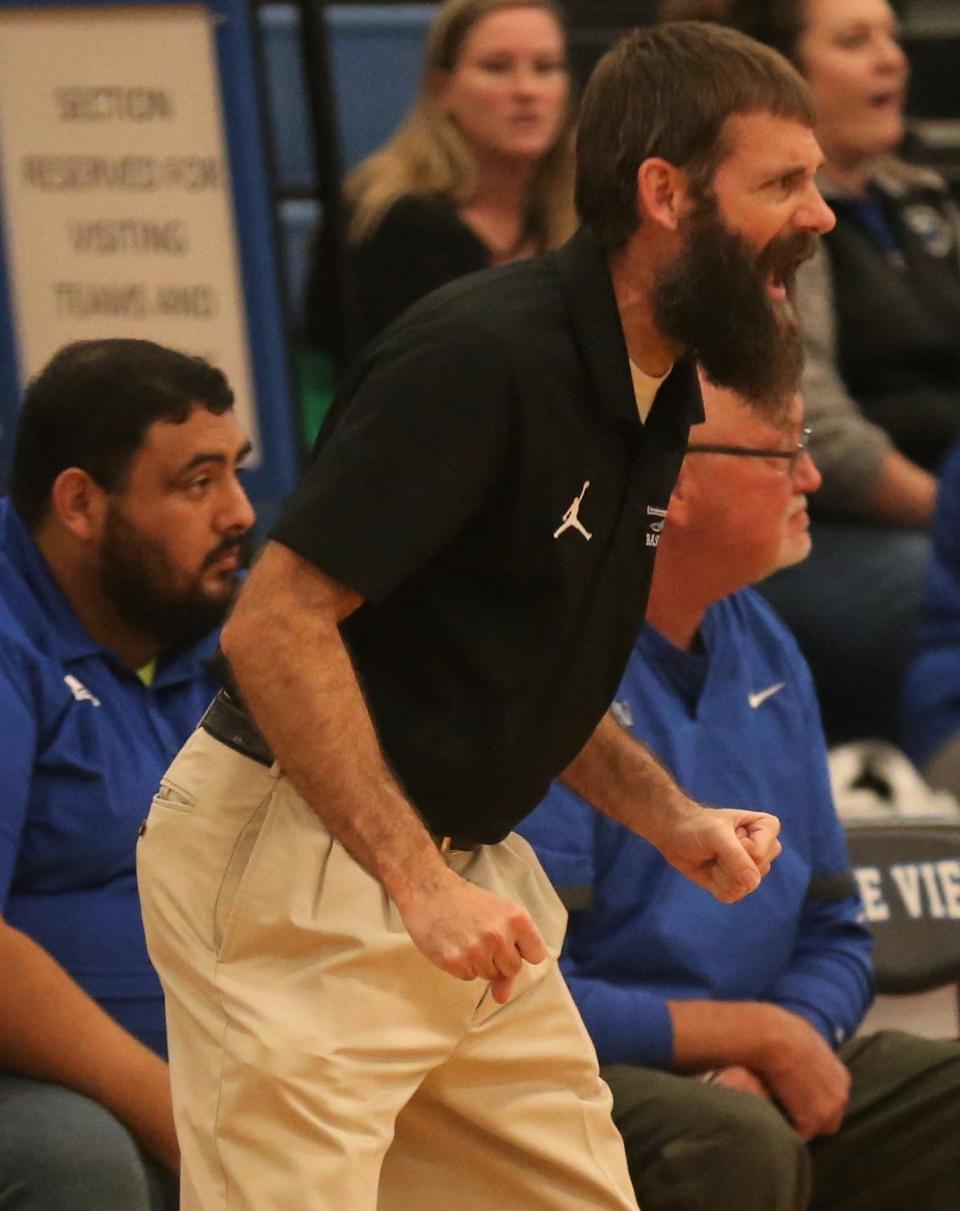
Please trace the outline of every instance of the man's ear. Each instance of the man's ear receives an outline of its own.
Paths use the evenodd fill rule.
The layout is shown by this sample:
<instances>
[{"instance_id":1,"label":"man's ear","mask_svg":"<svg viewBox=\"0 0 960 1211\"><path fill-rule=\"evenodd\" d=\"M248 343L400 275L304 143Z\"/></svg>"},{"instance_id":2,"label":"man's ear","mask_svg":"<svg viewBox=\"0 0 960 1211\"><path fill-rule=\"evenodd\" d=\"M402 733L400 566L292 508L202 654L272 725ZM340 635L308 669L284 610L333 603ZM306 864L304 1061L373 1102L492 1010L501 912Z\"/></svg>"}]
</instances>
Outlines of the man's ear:
<instances>
[{"instance_id":1,"label":"man's ear","mask_svg":"<svg viewBox=\"0 0 960 1211\"><path fill-rule=\"evenodd\" d=\"M677 230L682 219L688 208L689 181L686 173L665 159L658 157L651 157L641 162L637 175L637 206L641 223L648 220L672 232Z\"/></svg>"},{"instance_id":2,"label":"man's ear","mask_svg":"<svg viewBox=\"0 0 960 1211\"><path fill-rule=\"evenodd\" d=\"M74 536L82 541L91 541L97 539L101 533L107 510L107 493L86 470L76 467L64 469L57 477L51 489L51 512Z\"/></svg>"}]
</instances>

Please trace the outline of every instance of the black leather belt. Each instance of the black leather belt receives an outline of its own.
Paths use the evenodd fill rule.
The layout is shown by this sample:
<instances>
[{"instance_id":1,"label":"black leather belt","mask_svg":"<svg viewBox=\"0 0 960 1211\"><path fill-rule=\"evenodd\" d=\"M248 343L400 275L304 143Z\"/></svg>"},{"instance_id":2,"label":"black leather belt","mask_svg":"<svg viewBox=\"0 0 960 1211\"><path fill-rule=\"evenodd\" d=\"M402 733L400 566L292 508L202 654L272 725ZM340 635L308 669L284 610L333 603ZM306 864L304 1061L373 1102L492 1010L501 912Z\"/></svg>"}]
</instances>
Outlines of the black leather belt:
<instances>
[{"instance_id":1,"label":"black leather belt","mask_svg":"<svg viewBox=\"0 0 960 1211\"><path fill-rule=\"evenodd\" d=\"M213 701L200 721L200 727L220 742L265 766L273 765L273 755L267 743L244 707L233 698L227 690L221 690Z\"/></svg>"},{"instance_id":2,"label":"black leather belt","mask_svg":"<svg viewBox=\"0 0 960 1211\"><path fill-rule=\"evenodd\" d=\"M200 721L199 726L217 740L237 752L266 766L272 765L274 760L272 752L244 706L227 690L221 690L213 701ZM472 852L480 848L482 843L462 836L430 834L441 853L454 852Z\"/></svg>"}]
</instances>

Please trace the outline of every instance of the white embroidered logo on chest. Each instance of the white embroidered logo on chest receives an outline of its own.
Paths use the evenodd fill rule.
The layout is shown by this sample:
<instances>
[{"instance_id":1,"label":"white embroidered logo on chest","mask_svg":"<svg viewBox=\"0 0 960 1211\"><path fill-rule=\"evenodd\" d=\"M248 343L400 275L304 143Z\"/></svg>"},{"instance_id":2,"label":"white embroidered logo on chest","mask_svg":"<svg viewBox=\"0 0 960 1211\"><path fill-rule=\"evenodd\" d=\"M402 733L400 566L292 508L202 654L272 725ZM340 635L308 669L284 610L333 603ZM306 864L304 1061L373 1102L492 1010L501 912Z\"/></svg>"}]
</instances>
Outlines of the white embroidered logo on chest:
<instances>
[{"instance_id":1,"label":"white embroidered logo on chest","mask_svg":"<svg viewBox=\"0 0 960 1211\"><path fill-rule=\"evenodd\" d=\"M648 505L646 510L648 519L653 518L654 520L648 520L648 531L646 535L646 546L655 548L659 545L660 537L667 514L667 509Z\"/></svg>"},{"instance_id":2,"label":"white embroidered logo on chest","mask_svg":"<svg viewBox=\"0 0 960 1211\"><path fill-rule=\"evenodd\" d=\"M73 695L76 701L89 701L96 707L100 707L102 702L90 691L86 688L80 680L71 674L64 675L64 682Z\"/></svg>"},{"instance_id":3,"label":"white embroidered logo on chest","mask_svg":"<svg viewBox=\"0 0 960 1211\"><path fill-rule=\"evenodd\" d=\"M786 682L780 682L759 691L748 693L748 701L751 708L755 710L759 708L765 702L777 694L786 687Z\"/></svg>"},{"instance_id":4,"label":"white embroidered logo on chest","mask_svg":"<svg viewBox=\"0 0 960 1211\"><path fill-rule=\"evenodd\" d=\"M610 712L618 723L626 730L632 729L634 725L634 718L630 701L626 699L615 700L610 707Z\"/></svg>"},{"instance_id":5,"label":"white embroidered logo on chest","mask_svg":"<svg viewBox=\"0 0 960 1211\"><path fill-rule=\"evenodd\" d=\"M590 485L590 480L585 481L581 490L564 513L561 524L553 534L555 540L567 530L574 529L578 532L589 542L593 534L587 530L579 520L579 511L585 495Z\"/></svg>"}]
</instances>

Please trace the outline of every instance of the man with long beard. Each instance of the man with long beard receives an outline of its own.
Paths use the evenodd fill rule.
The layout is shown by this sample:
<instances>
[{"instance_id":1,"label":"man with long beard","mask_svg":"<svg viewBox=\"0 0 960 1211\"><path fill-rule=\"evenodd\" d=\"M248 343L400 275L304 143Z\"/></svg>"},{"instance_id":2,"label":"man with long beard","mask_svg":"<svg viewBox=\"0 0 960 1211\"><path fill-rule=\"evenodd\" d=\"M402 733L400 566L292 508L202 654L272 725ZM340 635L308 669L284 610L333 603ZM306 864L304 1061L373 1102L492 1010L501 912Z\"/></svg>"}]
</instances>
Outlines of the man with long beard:
<instances>
[{"instance_id":1,"label":"man with long beard","mask_svg":"<svg viewBox=\"0 0 960 1211\"><path fill-rule=\"evenodd\" d=\"M142 340L96 340L62 349L28 388L18 427L10 499L0 501L0 1154L0 1204L36 1211L68 1206L78 1211L164 1211L176 1207L178 1156L171 1109L161 989L145 952L134 868L135 836L164 769L217 690L208 666L216 647L216 630L235 594L252 510L236 475L249 446L232 413L233 396L222 374L204 362Z\"/></svg>"},{"instance_id":2,"label":"man with long beard","mask_svg":"<svg viewBox=\"0 0 960 1211\"><path fill-rule=\"evenodd\" d=\"M593 1053L555 963L565 915L528 846L510 831L559 774L602 809L652 840L677 867L725 902L753 890L779 851L776 819L760 812L706 809L683 795L646 750L605 716L641 622L665 508L700 401L691 350L719 377L729 372L715 317L747 296L777 314L761 351L727 322L740 351L729 371L742 389L775 405L796 362L778 352L790 339L785 283L810 240L833 222L812 180L820 161L806 86L780 57L729 30L677 25L634 33L603 59L586 91L578 148L578 203L585 228L559 253L464 279L426 298L383 335L346 377L307 473L242 595L222 640L241 692L220 698L171 768L138 847L147 936L167 994L174 1093L184 1165L183 1211L308 1208L356 1211L635 1208L625 1161ZM700 246L715 240L705 198L716 198L722 275L692 307ZM747 280L753 289L725 296L726 285Z\"/></svg>"}]
</instances>

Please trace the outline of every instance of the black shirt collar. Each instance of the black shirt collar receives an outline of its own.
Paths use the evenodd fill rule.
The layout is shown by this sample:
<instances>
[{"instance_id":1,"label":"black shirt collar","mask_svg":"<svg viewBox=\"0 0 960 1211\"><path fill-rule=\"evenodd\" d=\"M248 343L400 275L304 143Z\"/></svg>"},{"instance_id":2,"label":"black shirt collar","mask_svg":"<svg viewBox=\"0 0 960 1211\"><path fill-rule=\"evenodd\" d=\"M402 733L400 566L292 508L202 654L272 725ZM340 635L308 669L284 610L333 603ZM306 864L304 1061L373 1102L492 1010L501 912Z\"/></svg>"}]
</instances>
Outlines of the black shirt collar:
<instances>
[{"instance_id":1,"label":"black shirt collar","mask_svg":"<svg viewBox=\"0 0 960 1211\"><path fill-rule=\"evenodd\" d=\"M562 286L577 340L604 409L613 415L634 423L639 421L627 351L606 256L582 227L556 254ZM658 393L654 405L662 421L665 413L676 420L677 425L685 427L702 422L704 415L694 359L686 355L677 361Z\"/></svg>"}]
</instances>

